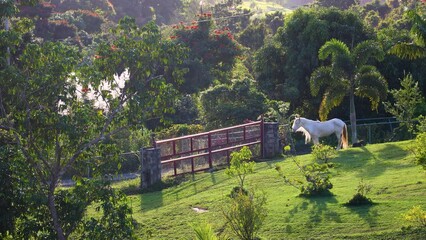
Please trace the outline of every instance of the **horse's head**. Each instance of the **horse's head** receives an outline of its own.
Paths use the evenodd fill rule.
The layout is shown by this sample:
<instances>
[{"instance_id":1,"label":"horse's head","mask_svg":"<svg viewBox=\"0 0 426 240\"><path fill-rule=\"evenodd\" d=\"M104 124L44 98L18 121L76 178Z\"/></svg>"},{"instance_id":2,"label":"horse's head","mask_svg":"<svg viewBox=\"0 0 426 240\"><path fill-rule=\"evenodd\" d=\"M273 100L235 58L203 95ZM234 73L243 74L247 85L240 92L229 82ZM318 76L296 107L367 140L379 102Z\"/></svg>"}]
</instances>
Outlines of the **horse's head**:
<instances>
[{"instance_id":1,"label":"horse's head","mask_svg":"<svg viewBox=\"0 0 426 240\"><path fill-rule=\"evenodd\" d=\"M296 117L293 122L292 128L293 132L297 132L295 131L298 130L301 126L301 120L300 116L296 115Z\"/></svg>"}]
</instances>

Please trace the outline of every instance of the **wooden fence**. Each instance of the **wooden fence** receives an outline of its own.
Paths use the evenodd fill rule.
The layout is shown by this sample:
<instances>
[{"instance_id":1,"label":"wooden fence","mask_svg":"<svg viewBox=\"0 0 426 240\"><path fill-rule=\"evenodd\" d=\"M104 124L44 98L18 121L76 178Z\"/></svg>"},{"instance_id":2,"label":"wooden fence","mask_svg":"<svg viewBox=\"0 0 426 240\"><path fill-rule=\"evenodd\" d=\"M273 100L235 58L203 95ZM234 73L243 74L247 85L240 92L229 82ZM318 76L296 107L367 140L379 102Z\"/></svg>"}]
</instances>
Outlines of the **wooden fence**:
<instances>
[{"instance_id":1,"label":"wooden fence","mask_svg":"<svg viewBox=\"0 0 426 240\"><path fill-rule=\"evenodd\" d=\"M244 146L250 146L254 156L262 157L263 145L263 120L254 122L192 135L170 139L155 141L155 147L160 149L162 172L163 176L171 175L175 176L180 174L189 173L193 173L210 169L217 166L229 164L230 158L230 152L238 150Z\"/></svg>"}]
</instances>

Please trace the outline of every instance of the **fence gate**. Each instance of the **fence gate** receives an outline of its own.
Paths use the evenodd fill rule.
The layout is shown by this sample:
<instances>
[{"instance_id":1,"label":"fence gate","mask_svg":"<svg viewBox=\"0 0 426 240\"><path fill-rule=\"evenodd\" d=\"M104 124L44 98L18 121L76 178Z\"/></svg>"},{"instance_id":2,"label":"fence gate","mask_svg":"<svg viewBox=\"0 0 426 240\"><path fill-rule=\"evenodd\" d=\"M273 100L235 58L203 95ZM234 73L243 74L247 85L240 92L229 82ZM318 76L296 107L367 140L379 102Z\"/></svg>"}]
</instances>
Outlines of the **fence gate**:
<instances>
[{"instance_id":1,"label":"fence gate","mask_svg":"<svg viewBox=\"0 0 426 240\"><path fill-rule=\"evenodd\" d=\"M233 151L238 150L244 146L249 146L254 156L263 157L264 122L262 120L254 122L192 135L185 136L171 139L155 141L155 147L160 149L161 162L162 168L162 176L172 175L174 176L186 173L193 173L213 168L217 166L229 164L230 154Z\"/></svg>"}]
</instances>

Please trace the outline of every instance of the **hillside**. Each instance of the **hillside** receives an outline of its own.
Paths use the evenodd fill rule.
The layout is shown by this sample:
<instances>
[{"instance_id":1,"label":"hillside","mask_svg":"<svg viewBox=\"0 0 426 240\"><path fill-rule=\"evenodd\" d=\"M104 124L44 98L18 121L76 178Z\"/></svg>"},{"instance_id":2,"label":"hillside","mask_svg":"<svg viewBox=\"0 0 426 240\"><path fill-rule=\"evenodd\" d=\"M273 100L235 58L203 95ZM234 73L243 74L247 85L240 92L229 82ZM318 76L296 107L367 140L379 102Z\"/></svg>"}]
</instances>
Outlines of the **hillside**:
<instances>
[{"instance_id":1,"label":"hillside","mask_svg":"<svg viewBox=\"0 0 426 240\"><path fill-rule=\"evenodd\" d=\"M413 158L406 149L410 146L410 141L370 145L363 148L353 148L339 152L339 156L333 162L335 166L332 172L333 196L310 198L298 197L299 190L284 184L274 168L279 164L291 178L299 176L294 163L288 158L279 158L271 161L257 163L255 174L247 176L247 186L266 194L267 200L268 217L260 231L260 238L265 239L345 239L349 238L360 239L399 239L403 236L409 239L421 239L425 233L402 233L401 228L406 224L400 216L417 204L426 209L426 174L420 167L413 164ZM221 211L225 205L227 195L236 184L236 180L226 176L222 170L210 173L203 173L185 177L185 181L176 186L159 191L129 196L127 201L133 208L133 217L138 223L138 236L150 234L152 239L188 239L195 235L189 224L205 222L210 223L215 231L230 235L226 229ZM343 205L354 195L361 180L372 186L372 190L368 195L376 204L368 207L347 207ZM128 192L138 185L138 179L115 186ZM302 155L297 158L303 163L311 161L312 155ZM198 213L191 208L207 209L206 212Z\"/></svg>"}]
</instances>

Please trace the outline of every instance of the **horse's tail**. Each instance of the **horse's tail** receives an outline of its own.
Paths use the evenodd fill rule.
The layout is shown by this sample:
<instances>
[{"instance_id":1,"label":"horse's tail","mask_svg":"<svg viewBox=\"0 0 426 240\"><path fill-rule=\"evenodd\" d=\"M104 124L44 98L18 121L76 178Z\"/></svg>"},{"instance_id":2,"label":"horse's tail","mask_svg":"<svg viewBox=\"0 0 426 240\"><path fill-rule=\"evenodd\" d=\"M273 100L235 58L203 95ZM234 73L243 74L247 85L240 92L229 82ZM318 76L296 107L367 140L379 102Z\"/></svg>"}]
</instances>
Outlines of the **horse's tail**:
<instances>
[{"instance_id":1,"label":"horse's tail","mask_svg":"<svg viewBox=\"0 0 426 240\"><path fill-rule=\"evenodd\" d=\"M342 148L344 149L348 148L348 137L347 126L345 123L342 131L341 141L342 139Z\"/></svg>"}]
</instances>

